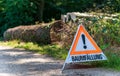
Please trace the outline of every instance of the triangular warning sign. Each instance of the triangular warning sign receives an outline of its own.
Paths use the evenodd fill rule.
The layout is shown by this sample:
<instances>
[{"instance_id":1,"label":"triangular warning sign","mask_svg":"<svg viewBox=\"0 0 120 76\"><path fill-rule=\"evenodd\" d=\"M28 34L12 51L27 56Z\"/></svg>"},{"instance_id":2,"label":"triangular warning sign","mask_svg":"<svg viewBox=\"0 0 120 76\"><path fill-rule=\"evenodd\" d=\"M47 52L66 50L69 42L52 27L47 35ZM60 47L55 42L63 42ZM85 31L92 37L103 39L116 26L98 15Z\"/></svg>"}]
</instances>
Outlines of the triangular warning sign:
<instances>
[{"instance_id":1,"label":"triangular warning sign","mask_svg":"<svg viewBox=\"0 0 120 76\"><path fill-rule=\"evenodd\" d=\"M72 47L70 54L71 55L75 55L86 54L90 54L101 53L102 51L101 50L94 41L85 29L81 24L78 30L74 41Z\"/></svg>"},{"instance_id":2,"label":"triangular warning sign","mask_svg":"<svg viewBox=\"0 0 120 76\"><path fill-rule=\"evenodd\" d=\"M105 56L101 50L96 43L88 33L82 25L81 24L78 28L77 32L71 47L69 51L68 56L66 59L65 63L78 62L95 61L98 60L107 60L106 56Z\"/></svg>"}]
</instances>

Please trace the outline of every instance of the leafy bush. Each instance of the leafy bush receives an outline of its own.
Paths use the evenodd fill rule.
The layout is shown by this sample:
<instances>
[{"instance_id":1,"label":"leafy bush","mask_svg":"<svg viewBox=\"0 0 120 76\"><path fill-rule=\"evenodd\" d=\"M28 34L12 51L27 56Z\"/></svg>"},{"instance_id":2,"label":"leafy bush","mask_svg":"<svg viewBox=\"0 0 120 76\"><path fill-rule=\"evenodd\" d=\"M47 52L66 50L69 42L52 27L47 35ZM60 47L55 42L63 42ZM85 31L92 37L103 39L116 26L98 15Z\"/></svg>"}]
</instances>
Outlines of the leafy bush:
<instances>
[{"instance_id":1,"label":"leafy bush","mask_svg":"<svg viewBox=\"0 0 120 76\"><path fill-rule=\"evenodd\" d=\"M7 28L14 27L19 25L28 24L34 23L34 15L36 12L36 7L33 3L28 0L2 0L0 3L1 4L3 4L0 6L4 6L3 7L0 13L1 14L0 21L0 26L1 24L0 29L0 33L3 33Z\"/></svg>"},{"instance_id":2,"label":"leafy bush","mask_svg":"<svg viewBox=\"0 0 120 76\"><path fill-rule=\"evenodd\" d=\"M119 14L117 17L119 18L113 18L109 19L110 17L107 19L106 18L104 15L102 16L97 15L96 17L88 17L80 18L80 20L83 24L89 33L92 37L97 43L99 46L106 45L112 45L110 46L115 45L119 45L120 43L120 27L119 23L120 25L120 21ZM79 26L73 23L71 24L72 21L71 21L69 22L68 22L70 29L69 35L67 35L71 38L66 39L65 42L67 45L67 47L69 43L71 46L71 41L73 41L73 39L77 29L75 29Z\"/></svg>"},{"instance_id":3,"label":"leafy bush","mask_svg":"<svg viewBox=\"0 0 120 76\"><path fill-rule=\"evenodd\" d=\"M99 45L109 44L112 45L119 45L120 43L120 28L119 30L120 26L119 23L120 25L120 19L119 18L107 19L106 19L103 17L98 16L97 18L93 18L92 20L92 18L88 20L86 20L86 27L91 35Z\"/></svg>"}]
</instances>

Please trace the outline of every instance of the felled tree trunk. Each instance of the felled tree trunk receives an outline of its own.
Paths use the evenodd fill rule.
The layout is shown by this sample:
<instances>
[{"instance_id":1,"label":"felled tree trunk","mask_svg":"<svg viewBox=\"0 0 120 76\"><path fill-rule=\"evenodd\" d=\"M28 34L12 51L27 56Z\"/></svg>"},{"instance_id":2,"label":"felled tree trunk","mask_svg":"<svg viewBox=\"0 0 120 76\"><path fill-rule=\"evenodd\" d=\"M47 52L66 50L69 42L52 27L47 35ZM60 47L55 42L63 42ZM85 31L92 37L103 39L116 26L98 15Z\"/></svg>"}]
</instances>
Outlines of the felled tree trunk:
<instances>
[{"instance_id":1,"label":"felled tree trunk","mask_svg":"<svg viewBox=\"0 0 120 76\"><path fill-rule=\"evenodd\" d=\"M51 42L54 43L59 43L64 47L69 47L71 44L73 40L77 27L72 27L69 25L65 23L60 20L58 22L57 20L54 24L53 22L50 32Z\"/></svg>"},{"instance_id":2,"label":"felled tree trunk","mask_svg":"<svg viewBox=\"0 0 120 76\"><path fill-rule=\"evenodd\" d=\"M20 26L13 28L11 28L4 32L4 39L8 41L9 40L16 40L14 39L18 40L21 40L27 42L34 42L42 44L47 44L51 43L50 36L50 28L45 27L47 26L33 25L35 26Z\"/></svg>"}]
</instances>

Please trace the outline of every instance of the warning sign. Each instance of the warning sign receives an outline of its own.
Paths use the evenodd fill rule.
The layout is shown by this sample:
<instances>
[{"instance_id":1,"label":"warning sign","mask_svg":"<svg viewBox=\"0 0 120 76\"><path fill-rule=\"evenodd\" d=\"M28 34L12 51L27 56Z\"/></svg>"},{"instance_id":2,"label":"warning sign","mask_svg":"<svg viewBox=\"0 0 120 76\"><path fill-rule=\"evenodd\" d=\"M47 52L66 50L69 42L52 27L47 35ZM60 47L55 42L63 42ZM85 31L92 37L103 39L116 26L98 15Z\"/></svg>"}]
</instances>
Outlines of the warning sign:
<instances>
[{"instance_id":1,"label":"warning sign","mask_svg":"<svg viewBox=\"0 0 120 76\"><path fill-rule=\"evenodd\" d=\"M71 47L69 51L68 56L66 59L65 63L78 62L85 62L90 61L103 60L107 60L106 56L105 56L101 50L97 45L95 42L85 29L81 24L78 29L75 37Z\"/></svg>"}]
</instances>

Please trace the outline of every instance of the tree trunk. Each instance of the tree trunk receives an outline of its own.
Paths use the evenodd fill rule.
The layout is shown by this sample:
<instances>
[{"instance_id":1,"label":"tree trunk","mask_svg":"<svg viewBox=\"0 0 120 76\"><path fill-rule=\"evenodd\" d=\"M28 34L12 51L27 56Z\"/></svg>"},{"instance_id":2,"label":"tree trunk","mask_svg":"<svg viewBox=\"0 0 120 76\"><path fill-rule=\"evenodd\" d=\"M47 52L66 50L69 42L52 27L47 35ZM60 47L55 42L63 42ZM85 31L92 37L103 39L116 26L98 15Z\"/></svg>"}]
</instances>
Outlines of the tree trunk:
<instances>
[{"instance_id":1,"label":"tree trunk","mask_svg":"<svg viewBox=\"0 0 120 76\"><path fill-rule=\"evenodd\" d=\"M43 17L44 5L45 1L43 0L29 0L35 3L37 7L37 11L38 9L37 14L37 18L39 22L42 22L43 21Z\"/></svg>"},{"instance_id":2,"label":"tree trunk","mask_svg":"<svg viewBox=\"0 0 120 76\"><path fill-rule=\"evenodd\" d=\"M38 11L39 9L38 14L39 15L38 18L41 23L43 21L43 17L44 5L44 0L40 0L40 3L38 5Z\"/></svg>"}]
</instances>

